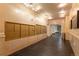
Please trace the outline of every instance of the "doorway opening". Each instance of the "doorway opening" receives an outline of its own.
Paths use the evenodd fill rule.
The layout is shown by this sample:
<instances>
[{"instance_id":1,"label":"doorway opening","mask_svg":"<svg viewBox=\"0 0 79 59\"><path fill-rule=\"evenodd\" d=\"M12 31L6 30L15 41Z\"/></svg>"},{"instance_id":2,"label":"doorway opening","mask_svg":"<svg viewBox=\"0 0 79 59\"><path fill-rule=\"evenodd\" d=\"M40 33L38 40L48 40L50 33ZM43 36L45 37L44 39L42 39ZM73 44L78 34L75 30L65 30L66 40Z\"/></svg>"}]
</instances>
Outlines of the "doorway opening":
<instances>
[{"instance_id":1,"label":"doorway opening","mask_svg":"<svg viewBox=\"0 0 79 59\"><path fill-rule=\"evenodd\" d=\"M52 26L51 24L51 33L61 33L61 25L57 24L53 24Z\"/></svg>"},{"instance_id":2,"label":"doorway opening","mask_svg":"<svg viewBox=\"0 0 79 59\"><path fill-rule=\"evenodd\" d=\"M55 24L51 25L51 35L54 36L55 41L56 40L60 40L61 42L62 38L61 27L62 26L58 24Z\"/></svg>"}]
</instances>

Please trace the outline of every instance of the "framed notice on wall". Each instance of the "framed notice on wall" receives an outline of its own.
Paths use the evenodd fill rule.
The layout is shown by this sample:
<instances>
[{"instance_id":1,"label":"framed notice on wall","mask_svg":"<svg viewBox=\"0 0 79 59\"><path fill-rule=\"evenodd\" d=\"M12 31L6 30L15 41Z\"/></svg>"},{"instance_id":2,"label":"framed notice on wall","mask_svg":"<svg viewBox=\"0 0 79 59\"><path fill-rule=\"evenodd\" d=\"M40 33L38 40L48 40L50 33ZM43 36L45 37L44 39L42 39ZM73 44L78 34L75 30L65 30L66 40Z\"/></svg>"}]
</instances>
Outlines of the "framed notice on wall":
<instances>
[{"instance_id":1,"label":"framed notice on wall","mask_svg":"<svg viewBox=\"0 0 79 59\"><path fill-rule=\"evenodd\" d=\"M76 15L72 17L71 22L71 29L76 29L77 27L77 16Z\"/></svg>"}]
</instances>

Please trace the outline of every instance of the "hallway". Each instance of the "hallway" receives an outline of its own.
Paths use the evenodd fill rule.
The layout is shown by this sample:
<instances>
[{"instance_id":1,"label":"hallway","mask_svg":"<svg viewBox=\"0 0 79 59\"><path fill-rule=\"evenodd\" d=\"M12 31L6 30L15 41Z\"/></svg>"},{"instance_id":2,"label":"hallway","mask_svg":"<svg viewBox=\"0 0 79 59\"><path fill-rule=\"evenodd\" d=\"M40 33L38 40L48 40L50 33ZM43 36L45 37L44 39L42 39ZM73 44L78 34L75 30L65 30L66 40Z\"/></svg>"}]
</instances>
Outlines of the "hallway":
<instances>
[{"instance_id":1,"label":"hallway","mask_svg":"<svg viewBox=\"0 0 79 59\"><path fill-rule=\"evenodd\" d=\"M60 39L60 34L58 33L55 34L57 35L52 35L52 36L40 41L40 42L37 43L23 49L19 51L18 51L11 55L12 56L73 56L74 54L69 42L70 41L65 41L65 42Z\"/></svg>"},{"instance_id":2,"label":"hallway","mask_svg":"<svg viewBox=\"0 0 79 59\"><path fill-rule=\"evenodd\" d=\"M9 4L5 3L7 4L0 4L1 8L0 6L0 56L75 56L79 55L79 4L75 3L17 3ZM62 36L60 35L62 32Z\"/></svg>"}]
</instances>

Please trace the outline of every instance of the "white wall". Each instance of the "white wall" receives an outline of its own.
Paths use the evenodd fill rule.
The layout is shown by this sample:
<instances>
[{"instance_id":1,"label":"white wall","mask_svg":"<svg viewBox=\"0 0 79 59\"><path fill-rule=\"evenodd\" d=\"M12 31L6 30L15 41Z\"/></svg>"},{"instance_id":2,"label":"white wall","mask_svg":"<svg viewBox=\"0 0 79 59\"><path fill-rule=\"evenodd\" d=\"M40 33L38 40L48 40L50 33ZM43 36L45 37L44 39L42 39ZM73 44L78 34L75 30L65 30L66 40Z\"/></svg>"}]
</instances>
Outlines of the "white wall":
<instances>
[{"instance_id":1,"label":"white wall","mask_svg":"<svg viewBox=\"0 0 79 59\"><path fill-rule=\"evenodd\" d=\"M72 7L69 14L66 18L65 21L65 28L66 36L66 40L69 40L75 55L79 55L79 29L70 29L70 21L71 21L73 16L77 15L77 10L79 10L79 3L74 3L73 5L72 3ZM73 25L74 25L74 24L73 23Z\"/></svg>"},{"instance_id":2,"label":"white wall","mask_svg":"<svg viewBox=\"0 0 79 59\"><path fill-rule=\"evenodd\" d=\"M26 7L22 4L0 4L0 55L8 55L14 52L16 52L16 51L28 46L37 42L38 42L43 39L47 37L47 34L42 34L34 36L23 38L9 41L5 41L5 23L6 21L19 23L28 24L35 25L36 24L45 25L46 27L47 23L47 22L44 18L43 20L41 19L37 20L33 18L35 17L32 16L34 16L34 12L31 10L27 8L24 8Z\"/></svg>"},{"instance_id":3,"label":"white wall","mask_svg":"<svg viewBox=\"0 0 79 59\"><path fill-rule=\"evenodd\" d=\"M52 34L51 25L56 24L62 25L61 26L61 31L63 34L64 30L64 20L66 19L52 19L54 20L49 20L48 23L48 35L51 35Z\"/></svg>"}]
</instances>

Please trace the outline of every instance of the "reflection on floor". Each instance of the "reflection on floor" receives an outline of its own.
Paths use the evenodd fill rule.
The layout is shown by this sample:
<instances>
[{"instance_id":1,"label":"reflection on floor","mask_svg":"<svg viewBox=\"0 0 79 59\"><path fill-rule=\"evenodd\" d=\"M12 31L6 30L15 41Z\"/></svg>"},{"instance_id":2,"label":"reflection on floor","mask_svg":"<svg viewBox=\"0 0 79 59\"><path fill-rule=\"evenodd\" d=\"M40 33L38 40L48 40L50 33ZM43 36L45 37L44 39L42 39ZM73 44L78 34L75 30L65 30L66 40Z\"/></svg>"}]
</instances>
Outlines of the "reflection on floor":
<instances>
[{"instance_id":1,"label":"reflection on floor","mask_svg":"<svg viewBox=\"0 0 79 59\"><path fill-rule=\"evenodd\" d=\"M64 41L66 42L62 41L61 37L59 33L57 33L53 35L37 43L25 48L10 55L11 56L73 56L74 54L69 42L70 41Z\"/></svg>"}]
</instances>

